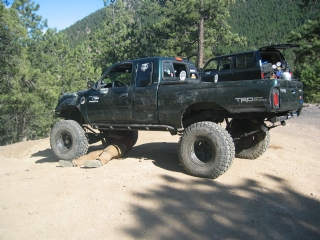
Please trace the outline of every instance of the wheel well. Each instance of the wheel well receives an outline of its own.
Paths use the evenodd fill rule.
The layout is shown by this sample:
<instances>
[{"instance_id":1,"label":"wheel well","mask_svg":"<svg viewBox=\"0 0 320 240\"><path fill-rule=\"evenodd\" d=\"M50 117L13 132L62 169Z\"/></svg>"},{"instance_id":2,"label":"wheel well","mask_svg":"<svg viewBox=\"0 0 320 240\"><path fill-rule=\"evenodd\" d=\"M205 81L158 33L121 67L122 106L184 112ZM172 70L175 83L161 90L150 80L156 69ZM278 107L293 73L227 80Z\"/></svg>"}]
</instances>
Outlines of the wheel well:
<instances>
[{"instance_id":1,"label":"wheel well","mask_svg":"<svg viewBox=\"0 0 320 240\"><path fill-rule=\"evenodd\" d=\"M81 125L84 121L84 120L79 109L75 106L67 106L63 108L60 113L60 117L64 118L66 120L73 120L77 122Z\"/></svg>"},{"instance_id":2,"label":"wheel well","mask_svg":"<svg viewBox=\"0 0 320 240\"><path fill-rule=\"evenodd\" d=\"M209 102L200 102L202 103L197 103L192 105L187 108L183 115L182 120L183 127L186 128L192 124L197 122L206 121L210 121L214 122L219 123L223 122L224 118L228 117L228 112L220 105L215 103Z\"/></svg>"}]
</instances>

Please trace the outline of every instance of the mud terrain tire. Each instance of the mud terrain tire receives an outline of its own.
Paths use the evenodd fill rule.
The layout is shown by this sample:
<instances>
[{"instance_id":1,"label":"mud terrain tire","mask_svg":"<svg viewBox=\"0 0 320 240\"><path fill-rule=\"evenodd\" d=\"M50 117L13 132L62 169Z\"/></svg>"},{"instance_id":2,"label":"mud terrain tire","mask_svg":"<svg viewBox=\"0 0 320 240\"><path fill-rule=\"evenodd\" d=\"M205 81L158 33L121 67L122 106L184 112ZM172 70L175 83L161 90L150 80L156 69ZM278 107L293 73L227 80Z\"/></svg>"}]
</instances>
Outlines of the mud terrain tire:
<instances>
[{"instance_id":1,"label":"mud terrain tire","mask_svg":"<svg viewBox=\"0 0 320 240\"><path fill-rule=\"evenodd\" d=\"M68 160L70 161L86 154L89 146L88 141L86 137L85 132L81 126L75 121L71 120L63 120L57 123L56 123L52 130L50 138L50 142L51 148L55 156L60 160Z\"/></svg>"},{"instance_id":2,"label":"mud terrain tire","mask_svg":"<svg viewBox=\"0 0 320 240\"><path fill-rule=\"evenodd\" d=\"M265 152L269 146L270 142L270 135L269 130L265 132L261 131L254 134L241 139L240 141L235 144L235 150L237 158L248 159L256 159L265 153ZM259 126L253 122L247 119L236 119L231 121L231 133L232 137L238 137L244 134L244 133L248 133L253 131L262 130Z\"/></svg>"},{"instance_id":3,"label":"mud terrain tire","mask_svg":"<svg viewBox=\"0 0 320 240\"><path fill-rule=\"evenodd\" d=\"M131 139L132 143L132 147L135 145L138 139L138 131L131 131L129 132L128 133L128 137Z\"/></svg>"},{"instance_id":4,"label":"mud terrain tire","mask_svg":"<svg viewBox=\"0 0 320 240\"><path fill-rule=\"evenodd\" d=\"M219 125L215 123L206 121L204 122L195 123L186 128L179 141L179 146L178 151L179 159L185 171L194 176L215 179L227 171L231 165L233 161L235 153L234 150L234 144L232 139L228 132Z\"/></svg>"}]
</instances>

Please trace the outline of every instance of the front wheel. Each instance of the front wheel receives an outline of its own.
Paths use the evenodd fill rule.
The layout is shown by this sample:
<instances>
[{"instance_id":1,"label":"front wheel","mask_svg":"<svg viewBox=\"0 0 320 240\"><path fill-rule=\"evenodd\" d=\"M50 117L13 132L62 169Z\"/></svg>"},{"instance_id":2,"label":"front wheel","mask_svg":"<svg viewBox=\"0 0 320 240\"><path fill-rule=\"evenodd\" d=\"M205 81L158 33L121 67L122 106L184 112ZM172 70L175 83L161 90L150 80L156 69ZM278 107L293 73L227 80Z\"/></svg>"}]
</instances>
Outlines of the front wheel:
<instances>
[{"instance_id":1,"label":"front wheel","mask_svg":"<svg viewBox=\"0 0 320 240\"><path fill-rule=\"evenodd\" d=\"M60 160L66 160L70 161L86 154L89 146L88 141L86 137L85 132L81 126L75 121L71 120L63 120L57 123L56 123L52 130L50 137L50 142L51 148L55 156Z\"/></svg>"},{"instance_id":2,"label":"front wheel","mask_svg":"<svg viewBox=\"0 0 320 240\"><path fill-rule=\"evenodd\" d=\"M234 146L232 139L228 132L219 125L215 123L206 121L193 124L186 128L184 133L180 138L178 151L179 159L183 167L189 174L200 177L215 179L227 171L231 165L233 161L235 153Z\"/></svg>"}]
</instances>

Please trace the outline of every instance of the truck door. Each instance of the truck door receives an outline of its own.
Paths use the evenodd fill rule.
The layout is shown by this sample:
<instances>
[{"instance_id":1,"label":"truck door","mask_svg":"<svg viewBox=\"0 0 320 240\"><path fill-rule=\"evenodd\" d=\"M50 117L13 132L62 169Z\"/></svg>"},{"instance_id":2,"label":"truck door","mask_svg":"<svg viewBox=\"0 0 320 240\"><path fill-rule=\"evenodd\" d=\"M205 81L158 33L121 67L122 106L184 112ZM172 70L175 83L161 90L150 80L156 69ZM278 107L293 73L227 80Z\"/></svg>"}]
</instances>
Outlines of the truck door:
<instances>
[{"instance_id":1,"label":"truck door","mask_svg":"<svg viewBox=\"0 0 320 240\"><path fill-rule=\"evenodd\" d=\"M157 105L157 89L158 85L157 78L157 74L154 70L154 66L156 63L151 60L142 60L137 63L136 68L136 77L134 83L133 89L132 108L132 113L133 123L144 124L158 123L157 114L156 115Z\"/></svg>"},{"instance_id":2,"label":"truck door","mask_svg":"<svg viewBox=\"0 0 320 240\"><path fill-rule=\"evenodd\" d=\"M222 57L220 61L219 67L218 80L217 80L218 82L225 81L233 81L234 79L234 64L233 57L229 56L230 57Z\"/></svg>"},{"instance_id":3,"label":"truck door","mask_svg":"<svg viewBox=\"0 0 320 240\"><path fill-rule=\"evenodd\" d=\"M210 60L209 60L204 67L202 72L201 77L202 81L207 82L214 82L215 80L215 78L217 81L217 76L216 78L215 77L218 73L219 64L220 58L215 58Z\"/></svg>"},{"instance_id":4,"label":"truck door","mask_svg":"<svg viewBox=\"0 0 320 240\"><path fill-rule=\"evenodd\" d=\"M203 70L203 72L201 76L202 81L209 82L234 81L234 64L233 57L231 56L227 56L225 57L221 57L213 59L210 60L206 65Z\"/></svg>"},{"instance_id":5,"label":"truck door","mask_svg":"<svg viewBox=\"0 0 320 240\"><path fill-rule=\"evenodd\" d=\"M87 112L88 118L91 123L130 123L132 119L132 82L134 70L133 72L133 64L130 62L115 65L105 72L102 77L104 83L101 83L101 88L98 90L91 90L88 95L86 102L87 106Z\"/></svg>"}]
</instances>

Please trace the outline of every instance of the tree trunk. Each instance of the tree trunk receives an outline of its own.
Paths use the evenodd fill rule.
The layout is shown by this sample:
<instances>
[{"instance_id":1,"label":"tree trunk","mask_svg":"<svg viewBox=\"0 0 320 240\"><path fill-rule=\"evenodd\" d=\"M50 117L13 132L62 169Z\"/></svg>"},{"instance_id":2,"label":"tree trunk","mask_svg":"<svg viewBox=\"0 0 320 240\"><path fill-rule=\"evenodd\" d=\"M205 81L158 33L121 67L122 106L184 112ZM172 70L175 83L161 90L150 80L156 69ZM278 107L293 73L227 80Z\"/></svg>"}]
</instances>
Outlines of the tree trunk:
<instances>
[{"instance_id":1,"label":"tree trunk","mask_svg":"<svg viewBox=\"0 0 320 240\"><path fill-rule=\"evenodd\" d=\"M27 133L26 135L27 131L26 129L27 127L27 122L26 115L26 111L23 112L22 121L22 129L21 133L22 137L22 142L28 141L27 140Z\"/></svg>"},{"instance_id":2,"label":"tree trunk","mask_svg":"<svg viewBox=\"0 0 320 240\"><path fill-rule=\"evenodd\" d=\"M198 69L202 68L203 67L204 49L204 17L202 11L203 13L203 0L201 1L200 18L199 26L198 47L198 58L197 65Z\"/></svg>"}]
</instances>

